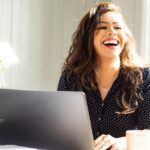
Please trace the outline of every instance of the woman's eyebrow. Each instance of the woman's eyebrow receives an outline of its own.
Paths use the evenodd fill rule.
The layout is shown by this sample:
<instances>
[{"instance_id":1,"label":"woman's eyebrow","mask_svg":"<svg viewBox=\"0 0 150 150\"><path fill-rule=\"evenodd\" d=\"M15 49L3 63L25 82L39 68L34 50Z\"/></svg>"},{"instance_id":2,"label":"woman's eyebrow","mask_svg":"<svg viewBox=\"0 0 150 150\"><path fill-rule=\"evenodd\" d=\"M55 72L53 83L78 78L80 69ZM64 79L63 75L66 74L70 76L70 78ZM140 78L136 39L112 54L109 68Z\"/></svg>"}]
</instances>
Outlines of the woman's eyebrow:
<instances>
[{"instance_id":1,"label":"woman's eyebrow","mask_svg":"<svg viewBox=\"0 0 150 150\"><path fill-rule=\"evenodd\" d=\"M102 21L98 24L109 24L111 23L104 21ZM113 22L113 24L119 24L119 22Z\"/></svg>"},{"instance_id":2,"label":"woman's eyebrow","mask_svg":"<svg viewBox=\"0 0 150 150\"><path fill-rule=\"evenodd\" d=\"M109 24L109 23L104 21L100 21L100 24Z\"/></svg>"}]
</instances>

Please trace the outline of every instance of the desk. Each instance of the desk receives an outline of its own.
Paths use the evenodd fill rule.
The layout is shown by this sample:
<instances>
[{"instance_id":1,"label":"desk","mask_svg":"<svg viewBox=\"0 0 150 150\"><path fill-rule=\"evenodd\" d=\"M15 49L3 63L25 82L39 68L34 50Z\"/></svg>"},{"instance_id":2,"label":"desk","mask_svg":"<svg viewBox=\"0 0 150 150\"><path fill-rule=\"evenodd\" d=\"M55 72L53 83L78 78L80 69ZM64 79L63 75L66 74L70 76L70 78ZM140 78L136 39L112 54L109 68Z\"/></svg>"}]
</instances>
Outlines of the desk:
<instances>
[{"instance_id":1,"label":"desk","mask_svg":"<svg viewBox=\"0 0 150 150\"><path fill-rule=\"evenodd\" d=\"M0 145L0 150L37 150L37 149L25 147L14 145Z\"/></svg>"}]
</instances>

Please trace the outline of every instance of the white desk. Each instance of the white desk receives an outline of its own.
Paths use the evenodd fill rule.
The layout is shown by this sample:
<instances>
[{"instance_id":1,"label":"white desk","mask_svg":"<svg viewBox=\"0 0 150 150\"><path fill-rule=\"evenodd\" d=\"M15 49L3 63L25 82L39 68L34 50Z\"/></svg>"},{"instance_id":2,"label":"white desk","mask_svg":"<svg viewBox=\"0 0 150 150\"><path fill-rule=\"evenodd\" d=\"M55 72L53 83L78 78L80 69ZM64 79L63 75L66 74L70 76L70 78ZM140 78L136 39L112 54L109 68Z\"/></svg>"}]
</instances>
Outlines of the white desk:
<instances>
[{"instance_id":1,"label":"white desk","mask_svg":"<svg viewBox=\"0 0 150 150\"><path fill-rule=\"evenodd\" d=\"M37 149L25 147L14 145L0 145L0 150L37 150Z\"/></svg>"}]
</instances>

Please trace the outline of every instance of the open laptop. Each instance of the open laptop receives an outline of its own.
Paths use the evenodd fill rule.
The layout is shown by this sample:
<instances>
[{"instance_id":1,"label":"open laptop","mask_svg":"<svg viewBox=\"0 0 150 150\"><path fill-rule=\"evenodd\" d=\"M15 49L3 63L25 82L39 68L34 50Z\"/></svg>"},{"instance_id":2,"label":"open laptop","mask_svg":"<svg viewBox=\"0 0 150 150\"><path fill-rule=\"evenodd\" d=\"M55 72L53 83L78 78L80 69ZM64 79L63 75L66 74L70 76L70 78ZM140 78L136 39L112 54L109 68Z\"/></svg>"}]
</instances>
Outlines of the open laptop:
<instances>
[{"instance_id":1,"label":"open laptop","mask_svg":"<svg viewBox=\"0 0 150 150\"><path fill-rule=\"evenodd\" d=\"M16 145L30 147L39 149L58 150L94 150L93 143L93 139L90 122L87 105L84 93L80 92L76 92L58 91L54 92L44 91L34 91L20 90L4 89L0 89L0 145Z\"/></svg>"}]
</instances>

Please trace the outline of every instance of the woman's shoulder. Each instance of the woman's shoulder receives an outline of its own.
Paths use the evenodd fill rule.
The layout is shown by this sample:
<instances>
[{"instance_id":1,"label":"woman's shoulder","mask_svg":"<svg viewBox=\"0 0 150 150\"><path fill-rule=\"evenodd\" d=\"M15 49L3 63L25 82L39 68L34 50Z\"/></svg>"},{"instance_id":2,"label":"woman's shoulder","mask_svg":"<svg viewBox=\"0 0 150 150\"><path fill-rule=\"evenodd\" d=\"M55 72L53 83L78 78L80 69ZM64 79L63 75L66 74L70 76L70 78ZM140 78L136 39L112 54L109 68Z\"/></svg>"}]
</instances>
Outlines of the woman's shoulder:
<instances>
[{"instance_id":1,"label":"woman's shoulder","mask_svg":"<svg viewBox=\"0 0 150 150\"><path fill-rule=\"evenodd\" d=\"M69 71L65 70L63 70L61 74L62 77L68 77L69 75Z\"/></svg>"},{"instance_id":2,"label":"woman's shoulder","mask_svg":"<svg viewBox=\"0 0 150 150\"><path fill-rule=\"evenodd\" d=\"M143 88L146 89L148 88L149 90L150 84L150 68L149 67L145 67L141 70L143 70Z\"/></svg>"},{"instance_id":3,"label":"woman's shoulder","mask_svg":"<svg viewBox=\"0 0 150 150\"><path fill-rule=\"evenodd\" d=\"M141 70L143 70L143 79L145 80L149 80L150 78L150 67L145 67Z\"/></svg>"},{"instance_id":4,"label":"woman's shoulder","mask_svg":"<svg viewBox=\"0 0 150 150\"><path fill-rule=\"evenodd\" d=\"M139 79L142 77L144 82L150 81L150 66L144 66L140 67L142 66L138 66L133 68L131 67L129 67L125 69L122 70L124 71L122 71L126 78L127 74L128 76L132 76L132 79L138 80Z\"/></svg>"},{"instance_id":5,"label":"woman's shoulder","mask_svg":"<svg viewBox=\"0 0 150 150\"><path fill-rule=\"evenodd\" d=\"M72 91L77 90L78 84L77 79L75 75L69 71L65 70L62 71L64 72L62 72L60 77L58 86L58 90L63 90L61 89L66 90L71 90Z\"/></svg>"},{"instance_id":6,"label":"woman's shoulder","mask_svg":"<svg viewBox=\"0 0 150 150\"><path fill-rule=\"evenodd\" d=\"M76 77L75 76L71 71L67 70L63 70L61 74L61 78L62 77L66 79L69 80L71 79Z\"/></svg>"}]
</instances>

